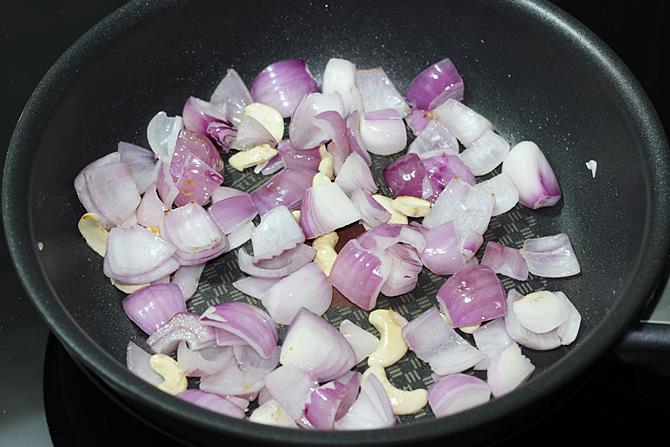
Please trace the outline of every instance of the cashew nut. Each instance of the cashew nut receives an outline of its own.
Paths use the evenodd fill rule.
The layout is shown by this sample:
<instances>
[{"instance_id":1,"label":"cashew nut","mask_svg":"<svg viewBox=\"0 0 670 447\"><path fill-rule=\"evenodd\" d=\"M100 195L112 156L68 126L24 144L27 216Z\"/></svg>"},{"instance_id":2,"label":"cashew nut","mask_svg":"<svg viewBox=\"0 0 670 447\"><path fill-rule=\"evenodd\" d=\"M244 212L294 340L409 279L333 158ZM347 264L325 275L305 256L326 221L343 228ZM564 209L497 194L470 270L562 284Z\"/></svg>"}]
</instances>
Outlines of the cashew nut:
<instances>
[{"instance_id":1,"label":"cashew nut","mask_svg":"<svg viewBox=\"0 0 670 447\"><path fill-rule=\"evenodd\" d=\"M320 172L317 172L314 176L312 182L312 186L314 187L318 186L325 185L332 183L330 179L325 175Z\"/></svg>"},{"instance_id":2,"label":"cashew nut","mask_svg":"<svg viewBox=\"0 0 670 447\"><path fill-rule=\"evenodd\" d=\"M333 158L331 154L327 152L325 144L319 147L319 153L321 157L321 161L318 167L318 171L327 177L331 180L335 179L334 178L334 163Z\"/></svg>"},{"instance_id":3,"label":"cashew nut","mask_svg":"<svg viewBox=\"0 0 670 447\"><path fill-rule=\"evenodd\" d=\"M392 224L408 224L408 220L407 216L403 214L396 210L393 206L393 200L385 196L379 194L375 194L371 196L385 209L392 215L387 223Z\"/></svg>"},{"instance_id":4,"label":"cashew nut","mask_svg":"<svg viewBox=\"0 0 670 447\"><path fill-rule=\"evenodd\" d=\"M178 362L168 355L162 354L153 354L150 359L150 368L163 377L164 381L156 386L163 391L173 395L177 395L187 389L187 380L185 374L182 372Z\"/></svg>"},{"instance_id":5,"label":"cashew nut","mask_svg":"<svg viewBox=\"0 0 670 447\"><path fill-rule=\"evenodd\" d=\"M369 321L381 334L380 340L374 352L371 353L368 359L368 366L378 366L387 367L392 365L402 358L408 349L402 334L402 328L407 324L407 320L399 314L392 310L384 309L377 309L369 314Z\"/></svg>"},{"instance_id":6,"label":"cashew nut","mask_svg":"<svg viewBox=\"0 0 670 447\"><path fill-rule=\"evenodd\" d=\"M262 424L296 428L298 427L293 418L289 416L281 405L275 399L271 399L261 405L253 411L249 418L250 421Z\"/></svg>"},{"instance_id":7,"label":"cashew nut","mask_svg":"<svg viewBox=\"0 0 670 447\"><path fill-rule=\"evenodd\" d=\"M392 200L392 207L397 211L409 217L424 217L431 211L431 203L424 199L411 196L399 196Z\"/></svg>"},{"instance_id":8,"label":"cashew nut","mask_svg":"<svg viewBox=\"0 0 670 447\"><path fill-rule=\"evenodd\" d=\"M422 409L428 403L428 395L425 389L419 388L411 391L407 391L399 389L394 386L388 380L384 368L380 366L372 366L365 371L363 375L364 379L370 375L375 375L382 385L389 398L394 414L399 415L406 415L415 413Z\"/></svg>"},{"instance_id":9,"label":"cashew nut","mask_svg":"<svg viewBox=\"0 0 670 447\"><path fill-rule=\"evenodd\" d=\"M330 232L318 237L313 241L312 245L317 251L314 261L328 277L338 254L334 249L339 239L339 238L336 232Z\"/></svg>"},{"instance_id":10,"label":"cashew nut","mask_svg":"<svg viewBox=\"0 0 670 447\"><path fill-rule=\"evenodd\" d=\"M479 328L481 324L477 323L477 324L469 326L465 326L458 328L461 332L468 334L472 334L475 330Z\"/></svg>"},{"instance_id":11,"label":"cashew nut","mask_svg":"<svg viewBox=\"0 0 670 447\"><path fill-rule=\"evenodd\" d=\"M153 233L155 236L160 237L160 231L159 227L146 227L149 231Z\"/></svg>"},{"instance_id":12,"label":"cashew nut","mask_svg":"<svg viewBox=\"0 0 670 447\"><path fill-rule=\"evenodd\" d=\"M111 279L111 283L118 289L124 293L129 294L131 294L143 288L148 286L150 284L144 284L138 285L122 283L117 281L113 279Z\"/></svg>"},{"instance_id":13,"label":"cashew nut","mask_svg":"<svg viewBox=\"0 0 670 447\"><path fill-rule=\"evenodd\" d=\"M295 210L291 212L293 213L292 214L296 220L297 221L299 222L301 217L301 211L299 210Z\"/></svg>"},{"instance_id":14,"label":"cashew nut","mask_svg":"<svg viewBox=\"0 0 670 447\"><path fill-rule=\"evenodd\" d=\"M276 155L278 151L267 144L262 144L246 151L242 151L232 155L229 159L230 166L239 171L243 171L247 168L263 163L271 159Z\"/></svg>"},{"instance_id":15,"label":"cashew nut","mask_svg":"<svg viewBox=\"0 0 670 447\"><path fill-rule=\"evenodd\" d=\"M85 213L80 219L77 226L81 234L84 238L88 246L101 256L105 257L108 236L109 234L102 223L98 215L91 213Z\"/></svg>"},{"instance_id":16,"label":"cashew nut","mask_svg":"<svg viewBox=\"0 0 670 447\"><path fill-rule=\"evenodd\" d=\"M281 113L274 108L268 105L260 103L253 103L248 105L244 109L244 114L253 118L266 128L276 141L281 141L284 133L284 121Z\"/></svg>"}]
</instances>

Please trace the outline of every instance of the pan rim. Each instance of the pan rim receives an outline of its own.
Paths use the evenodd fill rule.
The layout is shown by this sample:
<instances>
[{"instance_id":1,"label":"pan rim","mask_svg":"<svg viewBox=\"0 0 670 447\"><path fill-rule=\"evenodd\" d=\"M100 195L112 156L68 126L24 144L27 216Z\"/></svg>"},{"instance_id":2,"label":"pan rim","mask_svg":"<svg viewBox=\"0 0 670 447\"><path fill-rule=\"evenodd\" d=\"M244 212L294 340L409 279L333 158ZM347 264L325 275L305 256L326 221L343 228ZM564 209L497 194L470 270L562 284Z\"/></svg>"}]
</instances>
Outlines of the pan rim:
<instances>
[{"instance_id":1,"label":"pan rim","mask_svg":"<svg viewBox=\"0 0 670 447\"><path fill-rule=\"evenodd\" d=\"M25 106L10 142L4 169L2 194L3 220L10 253L25 289L39 313L59 339L87 366L125 397L176 418L183 419L194 427L230 434L250 440L279 443L290 442L312 445L395 443L456 434L483 426L502 416L539 400L583 372L622 336L653 291L670 247L670 236L659 223L667 222L670 217L669 192L670 157L664 132L653 106L636 79L614 52L582 24L555 6L545 1L522 0L509 2L510 7L516 8L573 39L578 39L586 54L601 62L611 76L619 80L623 95L630 99L641 138L653 156L653 162L648 162L650 199L645 228L647 237L641 250L645 255L645 264L637 263L638 273L628 287L640 297L622 302L620 297L615 307L617 312L597 325L575 350L580 356L568 355L560 359L562 374L544 374L524 387L525 393L514 393L492 401L487 405L440 420L427 420L382 430L358 432L307 432L268 426L255 426L252 433L247 422L215 414L173 398L136 378L86 334L61 304L42 271L33 242L28 209L30 160L38 140L36 129L40 129L47 123L53 108L74 77L78 67L94 59L97 54L127 30L177 3L179 1L151 2L136 0L120 8L89 30L62 55L40 82ZM602 324L615 316L621 324Z\"/></svg>"}]
</instances>

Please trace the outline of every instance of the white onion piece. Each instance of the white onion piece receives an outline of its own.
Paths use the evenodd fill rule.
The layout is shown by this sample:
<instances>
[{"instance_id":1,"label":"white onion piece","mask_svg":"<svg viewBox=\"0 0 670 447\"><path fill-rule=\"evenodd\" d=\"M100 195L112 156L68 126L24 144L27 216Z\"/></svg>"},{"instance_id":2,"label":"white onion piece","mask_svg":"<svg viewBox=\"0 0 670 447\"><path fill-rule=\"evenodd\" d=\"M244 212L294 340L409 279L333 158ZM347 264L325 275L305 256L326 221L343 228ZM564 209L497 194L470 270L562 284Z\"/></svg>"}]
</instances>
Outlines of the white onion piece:
<instances>
[{"instance_id":1,"label":"white onion piece","mask_svg":"<svg viewBox=\"0 0 670 447\"><path fill-rule=\"evenodd\" d=\"M428 124L420 131L409 147L407 153L411 153L420 154L437 150L443 150L452 155L457 155L459 152L459 145L456 138L446 126L436 120L430 120Z\"/></svg>"},{"instance_id":2,"label":"white onion piece","mask_svg":"<svg viewBox=\"0 0 670 447\"><path fill-rule=\"evenodd\" d=\"M433 116L448 128L464 146L468 147L481 136L486 130L491 128L491 124L488 120L460 102L450 98L438 107L432 111Z\"/></svg>"},{"instance_id":3,"label":"white onion piece","mask_svg":"<svg viewBox=\"0 0 670 447\"><path fill-rule=\"evenodd\" d=\"M333 425L336 430L365 430L389 427L395 425L395 418L392 408L391 403L385 390L377 377L371 374L363 379L359 396L344 416Z\"/></svg>"},{"instance_id":4,"label":"white onion piece","mask_svg":"<svg viewBox=\"0 0 670 447\"><path fill-rule=\"evenodd\" d=\"M259 225L253 229L251 236L252 245L255 259L269 259L280 254L285 250L290 249L305 241L305 235L292 214L286 206L280 205L270 210L261 217L261 221Z\"/></svg>"},{"instance_id":5,"label":"white onion piece","mask_svg":"<svg viewBox=\"0 0 670 447\"><path fill-rule=\"evenodd\" d=\"M292 365L283 365L273 371L265 377L264 382L265 387L272 398L277 401L286 412L295 421L301 422L303 416L304 408L313 391L318 388L319 384L315 378L310 374L303 371Z\"/></svg>"},{"instance_id":6,"label":"white onion piece","mask_svg":"<svg viewBox=\"0 0 670 447\"><path fill-rule=\"evenodd\" d=\"M360 128L360 136L366 148L370 153L383 156L394 154L403 150L407 144L407 135L404 121L397 116L386 119L377 119L369 118L366 113L361 119Z\"/></svg>"},{"instance_id":7,"label":"white onion piece","mask_svg":"<svg viewBox=\"0 0 670 447\"><path fill-rule=\"evenodd\" d=\"M509 152L510 146L508 142L490 129L487 129L478 139L471 143L467 149L460 154L460 158L476 177L487 174L492 171L504 161Z\"/></svg>"},{"instance_id":8,"label":"white onion piece","mask_svg":"<svg viewBox=\"0 0 670 447\"><path fill-rule=\"evenodd\" d=\"M205 263L189 266L181 266L174 274L171 280L172 284L177 284L184 296L185 300L190 299L195 293L197 289L200 277L205 267Z\"/></svg>"},{"instance_id":9,"label":"white onion piece","mask_svg":"<svg viewBox=\"0 0 670 447\"><path fill-rule=\"evenodd\" d=\"M529 294L514 302L513 306L511 310L519 322L530 331L537 333L545 333L555 329L567 321L570 310L561 299L557 297L554 293L547 291L540 291Z\"/></svg>"},{"instance_id":10,"label":"white onion piece","mask_svg":"<svg viewBox=\"0 0 670 447\"><path fill-rule=\"evenodd\" d=\"M251 239L251 235L253 230L255 227L252 220L238 228L232 232L226 235L229 243L229 251L239 247Z\"/></svg>"},{"instance_id":11,"label":"white onion piece","mask_svg":"<svg viewBox=\"0 0 670 447\"><path fill-rule=\"evenodd\" d=\"M369 167L363 158L354 152L347 157L339 171L334 182L348 195L358 189L365 191L371 194L376 192L378 188L375 182Z\"/></svg>"},{"instance_id":12,"label":"white onion piece","mask_svg":"<svg viewBox=\"0 0 670 447\"><path fill-rule=\"evenodd\" d=\"M226 113L227 119L236 125L234 126L239 126L243 113L244 108L253 102L253 100L246 86L238 74L234 69L228 69L226 75L217 86L210 99L210 103Z\"/></svg>"},{"instance_id":13,"label":"white onion piece","mask_svg":"<svg viewBox=\"0 0 670 447\"><path fill-rule=\"evenodd\" d=\"M252 297L260 300L263 295L276 283L281 279L279 278L258 278L253 276L249 276L236 281L231 285L241 292Z\"/></svg>"},{"instance_id":14,"label":"white onion piece","mask_svg":"<svg viewBox=\"0 0 670 447\"><path fill-rule=\"evenodd\" d=\"M486 357L474 366L474 370L486 370L490 364L490 360L500 351L513 342L513 341L507 333L505 329L505 322L502 317L493 320L485 324L474 330L473 335L474 340L477 347Z\"/></svg>"},{"instance_id":15,"label":"white onion piece","mask_svg":"<svg viewBox=\"0 0 670 447\"><path fill-rule=\"evenodd\" d=\"M199 377L206 376L217 373L227 367L230 362L234 361L232 348L215 346L202 349L197 351L190 349L184 341L178 344L177 355L177 360L182 371L188 377Z\"/></svg>"},{"instance_id":16,"label":"white onion piece","mask_svg":"<svg viewBox=\"0 0 670 447\"><path fill-rule=\"evenodd\" d=\"M322 90L323 94L328 94L338 92L341 96L343 101L345 117L353 111L353 105L352 90L355 85L355 65L348 60L336 58L331 58L326 65L323 75Z\"/></svg>"},{"instance_id":17,"label":"white onion piece","mask_svg":"<svg viewBox=\"0 0 670 447\"><path fill-rule=\"evenodd\" d=\"M330 111L334 111L340 114L341 117L345 116L342 98L339 93L324 94L318 93L313 93L304 96L296 108L291 119L289 127L289 135L291 143L296 149L313 149L329 139L327 133L320 127L315 124L314 117L323 112Z\"/></svg>"},{"instance_id":18,"label":"white onion piece","mask_svg":"<svg viewBox=\"0 0 670 447\"><path fill-rule=\"evenodd\" d=\"M162 235L173 244L177 249L175 256L182 265L194 265L201 264L220 255L228 249L229 245L227 238L221 232L219 228L202 206L195 203L189 203L181 207L170 210L166 213Z\"/></svg>"},{"instance_id":19,"label":"white onion piece","mask_svg":"<svg viewBox=\"0 0 670 447\"><path fill-rule=\"evenodd\" d=\"M150 121L147 127L147 140L149 145L160 161L169 165L175 148L177 139L180 132L183 128L183 121L180 116L168 117L166 113L162 111L154 116Z\"/></svg>"},{"instance_id":20,"label":"white onion piece","mask_svg":"<svg viewBox=\"0 0 670 447\"><path fill-rule=\"evenodd\" d=\"M151 184L147 189L143 196L139 206L136 211L137 222L144 227L148 227L161 228L164 218L165 206L158 196L155 184Z\"/></svg>"},{"instance_id":21,"label":"white onion piece","mask_svg":"<svg viewBox=\"0 0 670 447\"><path fill-rule=\"evenodd\" d=\"M436 417L441 417L450 415L484 404L490 400L491 393L491 389L487 383L476 377L463 374L454 374L442 378L428 389L428 399L431 408Z\"/></svg>"},{"instance_id":22,"label":"white onion piece","mask_svg":"<svg viewBox=\"0 0 670 447\"><path fill-rule=\"evenodd\" d=\"M408 323L402 330L403 335L408 346L416 354L418 358L430 364L431 368L436 374L443 375L451 374L463 371L475 365L483 359L484 355L456 333L445 319L441 316L436 307L433 307Z\"/></svg>"},{"instance_id":23,"label":"white onion piece","mask_svg":"<svg viewBox=\"0 0 670 447\"><path fill-rule=\"evenodd\" d=\"M249 418L251 422L282 427L293 428L298 428L298 426L293 419L275 399L269 399L258 406L252 413Z\"/></svg>"},{"instance_id":24,"label":"white onion piece","mask_svg":"<svg viewBox=\"0 0 670 447\"><path fill-rule=\"evenodd\" d=\"M152 385L156 386L165 380L150 367L150 359L152 355L141 348L130 340L127 347L126 360L126 364L129 371Z\"/></svg>"},{"instance_id":25,"label":"white onion piece","mask_svg":"<svg viewBox=\"0 0 670 447\"><path fill-rule=\"evenodd\" d=\"M279 324L287 325L291 323L300 309L305 308L317 315L322 316L330 306L332 298L332 286L328 283L328 279L316 263L310 262L276 283L261 296L261 301L274 321Z\"/></svg>"},{"instance_id":26,"label":"white onion piece","mask_svg":"<svg viewBox=\"0 0 670 447\"><path fill-rule=\"evenodd\" d=\"M574 305L570 301L564 293L560 291L557 291L553 293L562 300L569 309L569 315L567 321L556 329L556 333L561 340L561 345L569 345L575 340L578 334L581 323L581 315Z\"/></svg>"},{"instance_id":27,"label":"white onion piece","mask_svg":"<svg viewBox=\"0 0 670 447\"><path fill-rule=\"evenodd\" d=\"M363 107L365 112L372 112L390 108L395 109L401 117L405 117L410 112L410 108L381 67L367 69L356 69L355 74L355 83L361 98Z\"/></svg>"},{"instance_id":28,"label":"white onion piece","mask_svg":"<svg viewBox=\"0 0 670 447\"><path fill-rule=\"evenodd\" d=\"M301 308L291 324L287 333L282 347L280 361L284 365L293 365L311 374L322 383L341 376L355 365L354 353L344 336L329 323L305 308Z\"/></svg>"},{"instance_id":29,"label":"white onion piece","mask_svg":"<svg viewBox=\"0 0 670 447\"><path fill-rule=\"evenodd\" d=\"M507 299L507 307L508 311L504 319L506 332L513 340L523 346L536 350L550 350L561 346L561 341L556 332L552 331L542 334L538 334L528 330L518 321L513 311L511 311L516 300L524 297L513 289L508 292Z\"/></svg>"},{"instance_id":30,"label":"white onion piece","mask_svg":"<svg viewBox=\"0 0 670 447\"><path fill-rule=\"evenodd\" d=\"M494 397L499 397L512 391L525 382L534 371L535 367L528 358L523 355L520 348L516 343L512 343L497 354L491 361L487 373L487 380Z\"/></svg>"},{"instance_id":31,"label":"white onion piece","mask_svg":"<svg viewBox=\"0 0 670 447\"><path fill-rule=\"evenodd\" d=\"M86 168L83 175L90 199L96 210L86 210L100 215L104 224L119 225L132 216L139 205L141 200L135 181L132 176L130 169L125 163L114 163Z\"/></svg>"},{"instance_id":32,"label":"white onion piece","mask_svg":"<svg viewBox=\"0 0 670 447\"><path fill-rule=\"evenodd\" d=\"M279 255L267 260L260 260L250 257L242 247L238 252L238 264L241 270L250 275L261 278L280 278L285 277L295 272L313 260L317 251L313 248L304 244L298 244L296 247L286 250Z\"/></svg>"},{"instance_id":33,"label":"white onion piece","mask_svg":"<svg viewBox=\"0 0 670 447\"><path fill-rule=\"evenodd\" d=\"M519 200L519 193L510 178L504 172L492 178L477 184L475 188L481 189L493 195L495 200L492 216L496 216L504 213L515 207Z\"/></svg>"},{"instance_id":34,"label":"white onion piece","mask_svg":"<svg viewBox=\"0 0 670 447\"><path fill-rule=\"evenodd\" d=\"M356 363L358 363L369 356L377 347L379 343L379 339L369 332L361 328L354 323L346 319L340 323L339 329L342 334L349 343L354 353Z\"/></svg>"},{"instance_id":35,"label":"white onion piece","mask_svg":"<svg viewBox=\"0 0 670 447\"><path fill-rule=\"evenodd\" d=\"M546 157L535 143L528 141L523 141L514 146L503 163L502 172L508 175L516 187L519 193L519 202L524 206L533 209L555 205L561 199L561 191L555 175Z\"/></svg>"},{"instance_id":36,"label":"white onion piece","mask_svg":"<svg viewBox=\"0 0 670 447\"><path fill-rule=\"evenodd\" d=\"M307 239L312 239L321 235L328 233L357 221L360 217L351 201L336 183L328 183L311 187L306 191L300 207L300 225Z\"/></svg>"},{"instance_id":37,"label":"white onion piece","mask_svg":"<svg viewBox=\"0 0 670 447\"><path fill-rule=\"evenodd\" d=\"M525 258L530 273L542 277L557 278L571 276L580 273L581 269L570 240L566 233L561 233L556 235L530 239L525 240L522 248L519 253Z\"/></svg>"}]
</instances>

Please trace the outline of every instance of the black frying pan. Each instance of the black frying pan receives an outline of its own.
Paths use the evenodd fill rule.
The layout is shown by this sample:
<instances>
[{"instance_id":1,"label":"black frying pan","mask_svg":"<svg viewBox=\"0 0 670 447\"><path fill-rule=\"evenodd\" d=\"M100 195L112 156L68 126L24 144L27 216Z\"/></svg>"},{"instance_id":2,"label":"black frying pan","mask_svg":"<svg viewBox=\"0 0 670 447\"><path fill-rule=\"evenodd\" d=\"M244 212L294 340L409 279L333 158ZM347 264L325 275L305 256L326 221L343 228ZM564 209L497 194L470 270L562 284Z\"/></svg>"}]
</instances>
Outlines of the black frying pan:
<instances>
[{"instance_id":1,"label":"black frying pan","mask_svg":"<svg viewBox=\"0 0 670 447\"><path fill-rule=\"evenodd\" d=\"M37 88L26 107L11 141L3 179L3 211L7 238L17 269L36 307L75 358L100 377L133 408L151 422L181 436L205 444L220 444L223 436L249 440L311 444L389 444L440 436L476 441L492 436L526 417L597 361L628 328L656 286L670 240L667 230L669 165L667 141L653 109L637 82L612 51L586 29L553 6L543 3L470 1L375 2L280 2L174 1L129 3L86 34L58 61ZM260 69L279 59L303 57L318 76L330 56L346 57L361 66L383 66L401 91L421 68L446 56L453 58L466 81L466 103L485 115L511 143L531 138L543 148L561 183L564 198L558 206L533 212L519 208L495 221L486 236L517 244L528 237L566 231L571 237L584 272L576 278L547 281L535 278L525 284L504 281L505 288L564 290L584 316L580 336L572 346L548 352L528 353L538 368L528 384L489 404L437 421L426 411L391 429L370 432L316 433L254 425L198 409L159 391L129 373L123 364L127 340L143 341L142 333L122 314L119 294L103 275L101 259L86 247L75 228L82 211L71 182L85 164L115 149L119 139L144 144L146 123L158 109L178 114L189 94L207 98L228 67L234 67L249 84ZM230 254L208 267L197 296L191 302L196 311L221 300L246 299L229 286L240 275ZM380 299L381 307L393 307L411 319L432 304L439 279L423 273L416 291L399 299ZM406 360L390 372L397 384L412 387L429 384L429 369ZM326 314L331 321L353 317L363 325L365 316L349 307L339 307ZM263 179L226 173L226 182L252 188ZM594 180L583 164L590 159L598 160L598 174ZM375 161L376 174L389 160Z\"/></svg>"}]
</instances>

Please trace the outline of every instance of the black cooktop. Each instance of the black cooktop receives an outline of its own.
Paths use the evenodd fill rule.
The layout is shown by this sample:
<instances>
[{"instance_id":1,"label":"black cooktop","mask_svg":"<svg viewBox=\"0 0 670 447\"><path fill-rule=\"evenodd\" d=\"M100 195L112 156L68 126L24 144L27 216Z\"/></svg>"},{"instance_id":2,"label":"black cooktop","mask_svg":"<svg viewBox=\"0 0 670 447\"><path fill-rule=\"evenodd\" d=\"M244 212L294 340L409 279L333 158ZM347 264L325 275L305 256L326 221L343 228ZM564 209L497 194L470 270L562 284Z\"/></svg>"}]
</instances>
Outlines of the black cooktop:
<instances>
[{"instance_id":1,"label":"black cooktop","mask_svg":"<svg viewBox=\"0 0 670 447\"><path fill-rule=\"evenodd\" d=\"M84 373L46 328L32 308L15 274L3 243L0 247L0 280L4 298L0 313L0 445L61 446L74 447L96 445L159 443L164 447L186 445L157 431L126 411L98 381ZM632 433L642 442L665 433L664 425L670 412L670 364L654 353L641 359L648 364L661 358L652 368L623 362L614 355L603 359L577 387L569 391L563 404L523 430L498 441L504 445L528 445L549 442L578 442L585 433L596 435L600 443L619 441L622 433ZM4 153L14 125L31 91L58 56L85 31L124 2L119 0L80 0L38 1L4 0L0 34L0 48L4 64L0 74L4 88L0 113L0 162L4 162ZM670 105L666 102L669 74L667 30L670 24L670 9L663 0L641 2L564 0L555 2L579 19L606 41L624 60L636 75L652 99L666 127L670 126ZM658 323L670 322L670 296L665 296L652 303L640 320Z\"/></svg>"}]
</instances>

